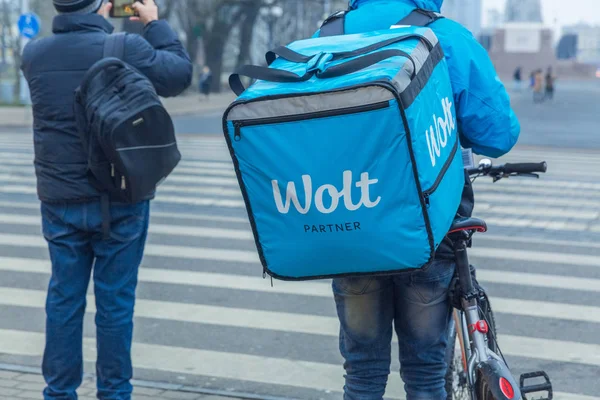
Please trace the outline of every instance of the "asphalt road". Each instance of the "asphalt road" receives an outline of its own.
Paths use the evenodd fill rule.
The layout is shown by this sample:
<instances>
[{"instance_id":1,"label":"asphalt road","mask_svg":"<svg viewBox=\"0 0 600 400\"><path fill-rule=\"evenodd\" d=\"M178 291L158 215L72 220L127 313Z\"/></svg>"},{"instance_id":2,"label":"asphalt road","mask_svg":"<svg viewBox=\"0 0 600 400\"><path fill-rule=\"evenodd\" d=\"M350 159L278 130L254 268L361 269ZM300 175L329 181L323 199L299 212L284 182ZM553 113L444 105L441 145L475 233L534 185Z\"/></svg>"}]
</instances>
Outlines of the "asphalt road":
<instances>
[{"instance_id":1,"label":"asphalt road","mask_svg":"<svg viewBox=\"0 0 600 400\"><path fill-rule=\"evenodd\" d=\"M154 203L149 243L140 276L134 350L137 378L232 392L301 399L339 399L343 381L342 361L337 351L337 321L327 282L287 283L263 281L242 202L220 131L220 114L177 118L184 160L176 173L163 184ZM512 100L523 127L522 141L506 161L549 161L549 173L541 180L509 180L495 184L481 180L476 182L477 215L487 220L491 231L477 239L471 254L496 311L501 346L516 374L544 368L553 379L558 400L592 400L600 393L600 249L600 141L598 137L600 82L559 84L554 102L534 105L528 94L515 94ZM36 201L30 135L5 131L0 134L0 363L38 366L43 345L44 318L43 305L50 267L39 225L39 205ZM88 371L92 371L94 328L92 314L88 314L85 330ZM403 398L396 360L389 386L389 398Z\"/></svg>"},{"instance_id":2,"label":"asphalt road","mask_svg":"<svg viewBox=\"0 0 600 400\"><path fill-rule=\"evenodd\" d=\"M191 134L195 135L200 134L215 134L222 135L223 126L222 121L223 112L215 112L205 115L196 115L182 116L175 118L174 122L175 124L176 132L180 134Z\"/></svg>"},{"instance_id":3,"label":"asphalt road","mask_svg":"<svg viewBox=\"0 0 600 400\"><path fill-rule=\"evenodd\" d=\"M543 146L578 149L600 149L600 137L599 133L600 119L600 111L598 103L600 99L600 78L594 81L564 82L558 81L554 100L535 105L530 91L517 92L511 91L513 106L522 124L522 133L519 143L520 145Z\"/></svg>"}]
</instances>

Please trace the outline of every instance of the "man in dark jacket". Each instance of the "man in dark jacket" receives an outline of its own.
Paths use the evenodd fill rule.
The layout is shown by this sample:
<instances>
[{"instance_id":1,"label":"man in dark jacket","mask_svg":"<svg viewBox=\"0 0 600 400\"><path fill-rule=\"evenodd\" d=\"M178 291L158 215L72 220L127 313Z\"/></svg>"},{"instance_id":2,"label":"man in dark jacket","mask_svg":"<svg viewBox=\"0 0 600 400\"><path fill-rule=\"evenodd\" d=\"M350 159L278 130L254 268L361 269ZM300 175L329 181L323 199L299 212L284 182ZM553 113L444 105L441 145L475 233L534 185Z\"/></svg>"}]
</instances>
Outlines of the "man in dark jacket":
<instances>
[{"instance_id":1,"label":"man in dark jacket","mask_svg":"<svg viewBox=\"0 0 600 400\"><path fill-rule=\"evenodd\" d=\"M53 36L29 43L24 52L22 69L29 84L33 104L35 156L38 195L42 203L42 231L49 245L52 270L46 306L46 345L43 361L43 371L47 386L44 392L44 399L77 399L76 390L81 385L83 370L82 343L83 320L86 304L86 294L92 270L96 302L98 398L102 399L127 400L131 398L132 363L130 353L132 341L133 315L138 269L143 255L149 220L149 200L132 205L111 203L111 234L109 240L103 240L101 210L98 192L90 184L86 176L87 158L80 140L73 109L74 93L86 71L103 56L103 44L114 28L105 18L111 6L100 0L53 0L59 14L53 21ZM160 96L176 96L190 85L192 77L192 64L175 33L166 22L158 20L158 10L153 0L144 0L133 5L145 27L143 36L127 35L124 60L150 78Z\"/></svg>"}]
</instances>

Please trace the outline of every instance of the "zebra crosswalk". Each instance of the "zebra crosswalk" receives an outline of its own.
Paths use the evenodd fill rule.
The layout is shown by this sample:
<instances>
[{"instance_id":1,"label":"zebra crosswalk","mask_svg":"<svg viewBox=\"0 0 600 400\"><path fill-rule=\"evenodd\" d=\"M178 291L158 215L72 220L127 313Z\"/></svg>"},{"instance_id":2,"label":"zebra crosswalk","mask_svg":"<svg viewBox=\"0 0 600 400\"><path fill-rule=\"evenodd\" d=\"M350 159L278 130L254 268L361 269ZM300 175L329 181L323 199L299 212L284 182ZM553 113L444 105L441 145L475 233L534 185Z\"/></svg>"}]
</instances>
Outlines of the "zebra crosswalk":
<instances>
[{"instance_id":1,"label":"zebra crosswalk","mask_svg":"<svg viewBox=\"0 0 600 400\"><path fill-rule=\"evenodd\" d=\"M160 187L152 208L152 222L143 265L140 271L133 354L137 378L282 399L339 399L343 384L342 362L337 349L338 325L329 282L272 282L263 279L242 199L224 141L216 137L189 136L179 139L184 158L175 173ZM478 267L478 278L490 293L497 318L501 347L515 373L545 369L553 379L558 400L592 400L600 390L600 297L600 209L600 160L593 151L577 153L535 148L521 148L501 161L548 161L549 173L540 180L511 179L494 184L482 178L476 181L476 215L487 220L491 232L476 239L470 256ZM31 137L0 133L0 364L39 365L44 343L44 300L50 268L46 244L40 233L39 203L36 197ZM85 357L89 371L95 358L93 289L90 289L85 330ZM404 399L404 392L399 373L391 374L386 399Z\"/></svg>"}]
</instances>

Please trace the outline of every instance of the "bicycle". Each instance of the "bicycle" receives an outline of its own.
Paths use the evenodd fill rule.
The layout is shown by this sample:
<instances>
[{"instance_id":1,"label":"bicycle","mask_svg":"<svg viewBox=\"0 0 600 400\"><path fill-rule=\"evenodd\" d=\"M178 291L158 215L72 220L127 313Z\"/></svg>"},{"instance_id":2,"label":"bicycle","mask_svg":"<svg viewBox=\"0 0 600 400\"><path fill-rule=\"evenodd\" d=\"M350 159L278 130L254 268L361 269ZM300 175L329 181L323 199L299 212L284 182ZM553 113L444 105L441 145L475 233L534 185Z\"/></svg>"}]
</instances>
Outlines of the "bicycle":
<instances>
[{"instance_id":1,"label":"bicycle","mask_svg":"<svg viewBox=\"0 0 600 400\"><path fill-rule=\"evenodd\" d=\"M449 342L446 357L449 366L446 378L446 386L449 400L527 400L527 394L546 392L548 396L539 400L553 400L552 382L544 370L521 375L519 385L514 379L498 344L495 320L489 299L484 289L477 284L475 270L469 263L467 250L471 245L472 238L475 233L483 233L487 231L486 221L476 218L463 218L455 220L449 232L449 237L454 245L457 269L455 292L460 299L453 302L455 307L448 334ZM509 164L494 166L490 159L482 159L478 167L466 168L472 181L481 176L491 177L494 182L514 176L525 176L539 178L538 173L545 173L547 169L546 163L531 163ZM543 382L525 386L526 381L543 378Z\"/></svg>"}]
</instances>

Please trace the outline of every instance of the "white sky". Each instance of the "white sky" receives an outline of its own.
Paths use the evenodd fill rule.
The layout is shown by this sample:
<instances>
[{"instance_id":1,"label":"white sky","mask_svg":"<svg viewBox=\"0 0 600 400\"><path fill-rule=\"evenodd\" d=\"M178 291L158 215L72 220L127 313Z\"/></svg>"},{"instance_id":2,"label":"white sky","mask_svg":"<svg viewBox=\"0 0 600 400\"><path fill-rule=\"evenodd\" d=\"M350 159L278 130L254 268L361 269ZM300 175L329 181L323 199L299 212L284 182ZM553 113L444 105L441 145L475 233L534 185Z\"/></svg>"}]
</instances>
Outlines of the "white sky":
<instances>
[{"instance_id":1,"label":"white sky","mask_svg":"<svg viewBox=\"0 0 600 400\"><path fill-rule=\"evenodd\" d=\"M556 28L559 26L574 24L582 21L600 26L600 0L541 0L545 23ZM483 6L484 12L483 19L484 25L487 25L487 9L496 8L503 12L506 0L483 0Z\"/></svg>"}]
</instances>

